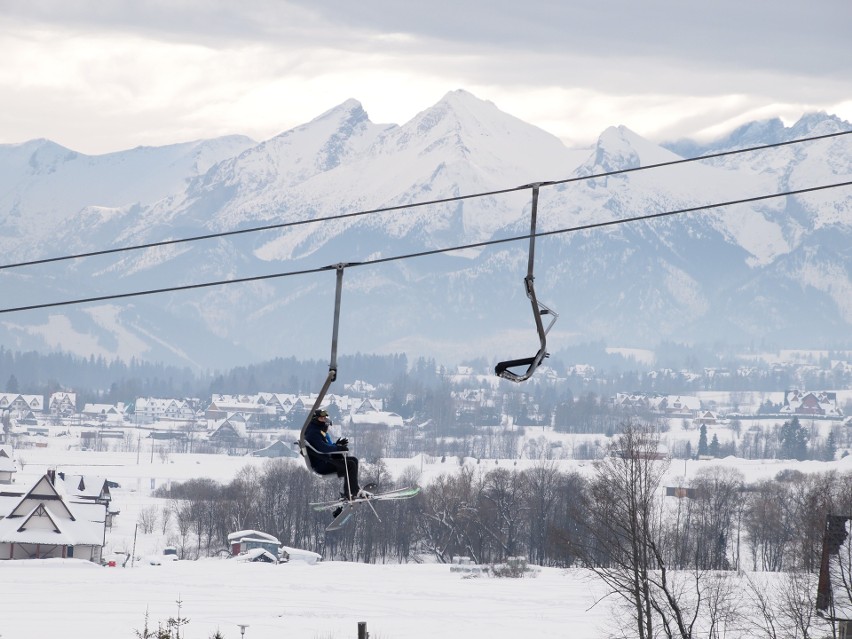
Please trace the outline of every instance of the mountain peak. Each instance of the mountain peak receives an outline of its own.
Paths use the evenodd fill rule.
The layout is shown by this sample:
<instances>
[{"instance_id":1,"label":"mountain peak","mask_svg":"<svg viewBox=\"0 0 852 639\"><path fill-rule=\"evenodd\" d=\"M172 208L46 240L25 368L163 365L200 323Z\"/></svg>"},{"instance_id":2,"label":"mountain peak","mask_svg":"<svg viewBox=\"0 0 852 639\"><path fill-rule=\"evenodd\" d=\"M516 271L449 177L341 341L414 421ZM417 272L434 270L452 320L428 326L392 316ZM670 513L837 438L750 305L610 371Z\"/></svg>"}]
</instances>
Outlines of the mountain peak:
<instances>
[{"instance_id":1,"label":"mountain peak","mask_svg":"<svg viewBox=\"0 0 852 639\"><path fill-rule=\"evenodd\" d=\"M835 115L831 115L822 111L804 114L793 126L788 129L788 135L789 139L819 135L823 135L850 129L850 123L842 119Z\"/></svg>"},{"instance_id":2,"label":"mountain peak","mask_svg":"<svg viewBox=\"0 0 852 639\"><path fill-rule=\"evenodd\" d=\"M369 120L368 114L364 109L360 101L353 98L349 98L340 104L326 111L311 121L314 122L336 119L364 121Z\"/></svg>"},{"instance_id":3,"label":"mountain peak","mask_svg":"<svg viewBox=\"0 0 852 639\"><path fill-rule=\"evenodd\" d=\"M684 157L693 157L718 151L779 143L806 137L827 134L849 129L851 124L838 117L822 112L805 113L792 127L786 127L780 118L774 118L749 122L738 127L725 136L707 143L700 143L687 139L683 139L663 145Z\"/></svg>"},{"instance_id":4,"label":"mountain peak","mask_svg":"<svg viewBox=\"0 0 852 639\"><path fill-rule=\"evenodd\" d=\"M616 171L669 161L677 159L675 154L647 140L623 125L615 127L609 127L600 135L594 149L594 153L580 170L580 174L586 174Z\"/></svg>"}]
</instances>

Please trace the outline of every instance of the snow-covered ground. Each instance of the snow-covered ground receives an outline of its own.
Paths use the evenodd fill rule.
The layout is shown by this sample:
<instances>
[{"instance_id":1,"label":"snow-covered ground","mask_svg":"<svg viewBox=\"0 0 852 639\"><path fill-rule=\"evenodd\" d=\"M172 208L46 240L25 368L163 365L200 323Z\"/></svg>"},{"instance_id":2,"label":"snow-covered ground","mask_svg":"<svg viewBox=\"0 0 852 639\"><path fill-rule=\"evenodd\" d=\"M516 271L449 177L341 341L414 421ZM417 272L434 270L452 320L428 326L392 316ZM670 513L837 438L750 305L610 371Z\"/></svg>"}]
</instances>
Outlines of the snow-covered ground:
<instances>
[{"instance_id":1,"label":"snow-covered ground","mask_svg":"<svg viewBox=\"0 0 852 639\"><path fill-rule=\"evenodd\" d=\"M263 564L210 559L170 563L154 566L139 563L133 568L104 568L78 560L9 561L0 563L3 587L0 633L3 637L32 638L59 636L68 639L132 637L143 628L145 611L149 612L149 627L178 614L176 600L182 601L181 616L191 619L181 636L208 639L217 629L228 639L240 637L238 624L248 624L244 637L254 639L357 637L357 622L366 622L370 636L378 639L452 637L464 638L571 637L600 637L606 618L606 606L592 607L600 587L583 572L544 568L534 579L465 578L445 565L370 565L342 562Z\"/></svg>"},{"instance_id":2,"label":"snow-covered ground","mask_svg":"<svg viewBox=\"0 0 852 639\"><path fill-rule=\"evenodd\" d=\"M543 568L523 579L471 577L437 564L371 565L332 561L309 564L299 560L279 565L246 563L223 559L165 562L153 566L148 558L161 555L168 541L160 534L138 535L134 541L135 524L142 509L156 503L151 490L170 482L205 476L226 483L246 464L264 465L264 459L218 455L159 455L71 450L52 437L47 447L17 451L24 464L15 483L24 487L53 467L67 472L103 476L121 484L111 492L122 513L107 534L105 554L123 550L137 558L125 567L104 567L78 560L0 561L0 638L31 638L61 636L65 639L136 637L149 614L149 629L179 613L190 620L181 637L207 639L218 630L228 639L241 638L239 624L247 625L244 637L256 639L357 637L357 622L365 622L373 639L452 637L466 638L567 637L579 639L606 636L612 618L611 599L600 601L604 586L584 571ZM677 482L710 465L733 466L742 471L748 481L772 477L786 467L808 472L852 469L852 456L834 462L752 461L733 458L710 461L673 461L666 481ZM419 456L412 459L388 460L389 471L396 475L413 466L425 485L438 475L456 471L457 464ZM554 462L563 470L591 472L592 462L561 460ZM535 463L528 460L499 460L499 464L522 469ZM545 429L529 436L558 437ZM483 460L483 470L494 468L495 460ZM697 436L696 431L683 431L683 436Z\"/></svg>"}]
</instances>

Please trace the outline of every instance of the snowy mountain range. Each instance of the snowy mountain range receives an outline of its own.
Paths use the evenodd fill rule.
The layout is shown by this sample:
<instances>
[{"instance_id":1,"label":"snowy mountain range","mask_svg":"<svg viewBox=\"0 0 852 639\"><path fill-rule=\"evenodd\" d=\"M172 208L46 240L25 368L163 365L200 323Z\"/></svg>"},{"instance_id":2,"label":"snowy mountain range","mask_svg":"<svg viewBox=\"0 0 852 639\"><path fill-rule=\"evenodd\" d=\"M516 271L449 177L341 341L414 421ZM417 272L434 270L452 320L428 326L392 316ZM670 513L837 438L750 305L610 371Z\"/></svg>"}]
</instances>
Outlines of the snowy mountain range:
<instances>
[{"instance_id":1,"label":"snowy mountain range","mask_svg":"<svg viewBox=\"0 0 852 639\"><path fill-rule=\"evenodd\" d=\"M831 114L808 114L790 128L777 120L751 123L708 145L686 140L660 146L619 125L603 131L592 149L567 149L559 139L463 91L454 91L403 125L373 124L359 102L351 99L303 125L260 143L238 136L88 157L43 139L0 147L0 246L3 265L271 225L294 224L272 230L0 270L5 309L241 278L282 275L250 282L0 314L0 344L12 350L62 350L82 355L145 359L216 370L275 357L329 358L334 300L334 271L293 274L339 263L375 262L345 269L339 344L340 353L407 353L449 363L477 356L491 361L534 355L538 342L524 288L529 242L521 240L395 260L390 258L528 234L531 190L496 193L535 182L560 181L716 152L824 134L852 128ZM852 188L844 187L642 221L540 237L535 246L536 293L560 317L549 337L550 351L594 339L612 346L651 348L663 340L766 344L793 347L848 347L852 314ZM541 186L537 230L546 232L845 181L852 179L852 135L672 166ZM351 214L479 193L490 195L375 214Z\"/></svg>"}]
</instances>

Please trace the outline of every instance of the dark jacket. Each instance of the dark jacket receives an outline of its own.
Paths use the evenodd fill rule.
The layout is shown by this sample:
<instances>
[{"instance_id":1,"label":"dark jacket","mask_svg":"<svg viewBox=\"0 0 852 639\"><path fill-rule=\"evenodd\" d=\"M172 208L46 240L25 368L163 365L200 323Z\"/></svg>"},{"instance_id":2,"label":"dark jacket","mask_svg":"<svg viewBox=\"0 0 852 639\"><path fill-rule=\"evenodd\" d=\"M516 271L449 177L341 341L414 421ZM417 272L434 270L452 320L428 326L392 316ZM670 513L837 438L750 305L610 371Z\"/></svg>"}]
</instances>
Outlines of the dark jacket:
<instances>
[{"instance_id":1,"label":"dark jacket","mask_svg":"<svg viewBox=\"0 0 852 639\"><path fill-rule=\"evenodd\" d=\"M340 449L332 442L328 434L322 431L328 426L314 417L309 424L305 433L305 440L314 449L323 453L341 453ZM318 454L308 446L307 451L312 468L319 474L328 474L333 472L337 472L337 466L331 463L329 455Z\"/></svg>"}]
</instances>

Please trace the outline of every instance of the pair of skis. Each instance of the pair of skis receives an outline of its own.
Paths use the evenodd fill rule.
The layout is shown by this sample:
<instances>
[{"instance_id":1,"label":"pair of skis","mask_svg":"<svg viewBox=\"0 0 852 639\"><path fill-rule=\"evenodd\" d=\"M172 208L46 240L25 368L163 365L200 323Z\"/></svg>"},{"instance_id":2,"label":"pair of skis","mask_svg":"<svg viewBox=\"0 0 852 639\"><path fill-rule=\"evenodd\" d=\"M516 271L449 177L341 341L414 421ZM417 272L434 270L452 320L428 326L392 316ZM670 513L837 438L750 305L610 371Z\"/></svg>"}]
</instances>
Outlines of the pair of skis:
<instances>
[{"instance_id":1,"label":"pair of skis","mask_svg":"<svg viewBox=\"0 0 852 639\"><path fill-rule=\"evenodd\" d=\"M420 487L398 489L372 495L368 497L356 497L348 500L344 499L332 501L311 503L311 508L316 511L332 511L340 507L341 511L325 529L328 533L342 528L346 525L360 505L366 502L378 519L378 515L371 502L400 500L412 498L420 492Z\"/></svg>"}]
</instances>

